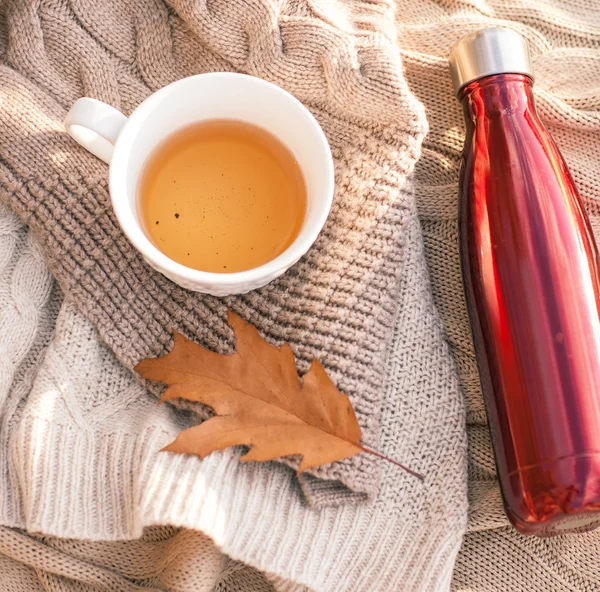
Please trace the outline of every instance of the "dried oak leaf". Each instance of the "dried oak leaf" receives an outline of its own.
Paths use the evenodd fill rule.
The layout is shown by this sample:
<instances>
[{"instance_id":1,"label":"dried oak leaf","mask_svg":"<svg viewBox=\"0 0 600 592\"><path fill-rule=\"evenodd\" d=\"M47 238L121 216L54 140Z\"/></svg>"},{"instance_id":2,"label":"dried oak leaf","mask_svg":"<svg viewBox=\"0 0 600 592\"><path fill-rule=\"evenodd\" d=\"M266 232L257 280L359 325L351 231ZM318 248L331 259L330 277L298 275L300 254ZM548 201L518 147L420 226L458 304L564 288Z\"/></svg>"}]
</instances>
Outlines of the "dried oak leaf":
<instances>
[{"instance_id":1,"label":"dried oak leaf","mask_svg":"<svg viewBox=\"0 0 600 592\"><path fill-rule=\"evenodd\" d=\"M300 384L291 347L286 343L280 348L270 345L263 340L256 329L230 311L228 319L236 338L237 352L228 356L212 352L176 333L173 349L165 356L141 361L135 368L143 377L170 385L161 398L161 402L179 398L201 403L212 408L217 416L182 432L164 451L193 454L203 458L214 451L237 445L247 446L251 449L241 457L242 461L265 461L293 455L303 456L298 472L353 456L361 452L377 453L360 445L361 431L349 399L337 390L320 363L315 359Z\"/></svg>"}]
</instances>

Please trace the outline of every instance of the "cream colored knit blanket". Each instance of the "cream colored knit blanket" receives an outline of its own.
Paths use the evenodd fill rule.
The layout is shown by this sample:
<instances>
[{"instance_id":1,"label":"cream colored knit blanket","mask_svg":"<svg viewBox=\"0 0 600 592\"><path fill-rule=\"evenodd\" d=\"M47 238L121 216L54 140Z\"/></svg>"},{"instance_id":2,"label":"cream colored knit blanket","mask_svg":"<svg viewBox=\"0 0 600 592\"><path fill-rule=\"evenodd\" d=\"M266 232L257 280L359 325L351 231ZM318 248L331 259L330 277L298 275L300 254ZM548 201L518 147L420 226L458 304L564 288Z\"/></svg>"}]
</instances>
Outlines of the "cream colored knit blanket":
<instances>
[{"instance_id":1,"label":"cream colored knit blanket","mask_svg":"<svg viewBox=\"0 0 600 592\"><path fill-rule=\"evenodd\" d=\"M387 2L284 2L280 0L223 0L211 3L177 0L168 5L159 0L57 0L50 2L14 0L7 4L5 65L0 70L3 101L0 113L0 194L39 237L51 269L62 289L98 330L101 337L123 364L132 369L142 359L167 353L175 329L207 347L222 353L234 351L233 334L225 321L228 307L256 326L270 343L290 343L303 372L314 357L320 359L339 388L350 396L362 429L363 444L379 449L381 400L387 351L398 306L400 278L407 275L403 227L408 224L414 202L407 177L413 170L426 126L422 107L408 90L395 43L392 6ZM285 276L243 296L219 298L184 290L151 268L123 235L110 206L106 165L74 143L61 126L66 111L82 94L103 100L128 114L153 91L184 76L215 70L239 71L268 79L292 92L311 108L327 135L334 156L336 177L334 201L327 223L313 247ZM310 503L338 503L350 496L361 499L378 493L381 461L365 454L309 471L328 481L325 485L308 475L299 479Z\"/></svg>"}]
</instances>

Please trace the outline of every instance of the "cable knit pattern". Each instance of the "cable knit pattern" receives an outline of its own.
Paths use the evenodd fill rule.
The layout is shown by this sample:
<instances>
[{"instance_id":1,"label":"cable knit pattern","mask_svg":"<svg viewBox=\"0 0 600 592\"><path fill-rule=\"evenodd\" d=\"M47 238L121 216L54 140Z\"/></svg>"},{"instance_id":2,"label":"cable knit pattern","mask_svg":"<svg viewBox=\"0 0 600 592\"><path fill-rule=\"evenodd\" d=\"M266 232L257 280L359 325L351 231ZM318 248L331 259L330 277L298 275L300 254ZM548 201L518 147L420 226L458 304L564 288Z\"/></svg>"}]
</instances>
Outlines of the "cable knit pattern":
<instances>
[{"instance_id":1,"label":"cable knit pattern","mask_svg":"<svg viewBox=\"0 0 600 592\"><path fill-rule=\"evenodd\" d=\"M54 320L58 311L58 292L52 298L53 280L46 266L39 246L29 234L25 234L17 217L4 206L0 206L0 408L0 485L2 493L0 503L6 516L15 516L19 515L18 484L15 471L11 468L9 441L18 424L26 398L47 345L52 336Z\"/></svg>"},{"instance_id":2,"label":"cable knit pattern","mask_svg":"<svg viewBox=\"0 0 600 592\"><path fill-rule=\"evenodd\" d=\"M595 0L488 0L484 2L396 0L396 29L391 20L392 1L290 0L280 2L118 2L10 0L10 18L0 18L0 46L8 66L2 70L0 117L3 197L31 223L60 282L72 295L55 318L62 298L39 259L40 248L7 209L0 209L0 440L0 523L32 531L88 541L38 537L0 528L0 589L4 592L149 590L258 592L447 590L466 518L463 407L433 301L439 308L468 407L470 521L451 584L456 592L525 591L580 592L600 590L599 532L545 539L520 536L509 527L503 513L461 288L457 246L456 191L463 136L460 106L453 98L447 64L448 48L462 35L483 26L512 26L530 42L537 76L536 93L540 112L564 154L583 195L596 233L600 228L599 80L600 17ZM400 457L428 476L423 487L383 465L379 490L368 503L330 506L331 499L350 499L335 482L310 478L306 491L319 510L308 509L291 472L280 463L240 465L231 449L200 460L156 453L174 433L196 421L189 413L153 406L153 398L119 364L78 309L82 308L120 359L130 366L143 352L167 347L164 329L171 322L216 348L229 347L228 334L202 333L202 320L222 310L219 301L190 295L149 274L123 241L106 203L105 169L64 137L59 120L74 99L88 93L128 112L154 89L191 73L239 69L273 80L297 94L323 122L335 152L339 188L333 221L322 240L335 241L337 224L347 216L363 225L347 239L357 249L364 229L368 236L365 256L383 259L363 285L379 281L388 256L398 255L398 305L382 389L365 390L365 410L377 406L373 437L382 452ZM302 352L302 325L279 299L296 280L294 270L268 291L232 301L252 319L267 316L259 306L274 298L274 328L262 319L260 326L274 341L290 338L304 361L322 346L332 373L348 359L321 335ZM408 81L426 106L431 129L418 164L416 193L432 287L429 292L417 215L401 182L417 150L422 121L400 77L398 48ZM302 303L313 319L346 293L321 258L319 272L335 278L331 291L293 294L290 303ZM366 359L377 362L376 342L357 351L348 372L354 385ZM389 219L400 225L396 250L385 250L387 235L376 241ZM138 312L130 299L148 306L141 332L137 330ZM374 319L368 329L383 343L380 321ZM398 207L385 211L385 194L397 196ZM94 542L89 540L142 537L136 541ZM107 298L106 282L123 292ZM398 149L397 163L388 168L393 147ZM180 525L202 533L152 525ZM378 177L363 171L373 165Z\"/></svg>"},{"instance_id":3,"label":"cable knit pattern","mask_svg":"<svg viewBox=\"0 0 600 592\"><path fill-rule=\"evenodd\" d=\"M218 352L232 351L233 337L224 320L227 306L258 327L271 343L290 342L304 372L313 356L321 360L339 388L350 396L362 428L364 444L378 450L379 414L386 353L397 308L398 280L406 271L402 266L404 244L401 239L412 197L405 180L413 169L426 125L422 108L407 89L395 40L392 3L388 0L344 2L287 2L272 0L224 0L208 3L178 0L168 6L159 0L96 2L90 0L39 2L16 0L8 5L7 20L9 32L5 64L0 70L2 102L0 114L0 193L41 238L50 266L62 288L94 324L119 359L130 368L144 358L166 352L174 328ZM263 289L242 296L220 299L185 291L149 268L123 235L110 208L105 165L79 147L63 132L61 122L67 109L78 96L88 95L110 103L128 113L154 90L185 75L214 70L235 70L259 76L286 88L311 108L328 136L336 165L336 191L331 215L315 246L292 270ZM306 477L302 482L309 500L335 503L342 483L360 496L376 494L380 462L365 454L345 461L313 470L313 474L340 484L336 487Z\"/></svg>"}]
</instances>

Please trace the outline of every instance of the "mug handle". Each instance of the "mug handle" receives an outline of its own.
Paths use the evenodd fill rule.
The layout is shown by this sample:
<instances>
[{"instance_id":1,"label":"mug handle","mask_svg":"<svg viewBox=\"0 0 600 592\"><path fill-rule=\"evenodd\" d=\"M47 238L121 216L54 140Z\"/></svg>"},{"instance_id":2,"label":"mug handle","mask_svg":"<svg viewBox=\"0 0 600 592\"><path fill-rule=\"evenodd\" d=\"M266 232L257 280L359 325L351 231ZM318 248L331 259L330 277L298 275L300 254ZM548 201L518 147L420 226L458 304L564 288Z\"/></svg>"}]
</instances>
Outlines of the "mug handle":
<instances>
[{"instance_id":1,"label":"mug handle","mask_svg":"<svg viewBox=\"0 0 600 592\"><path fill-rule=\"evenodd\" d=\"M106 163L110 164L115 143L122 129L127 121L127 117L111 106L95 99L85 97L77 100L70 109L64 121L64 125L68 134L82 146Z\"/></svg>"}]
</instances>

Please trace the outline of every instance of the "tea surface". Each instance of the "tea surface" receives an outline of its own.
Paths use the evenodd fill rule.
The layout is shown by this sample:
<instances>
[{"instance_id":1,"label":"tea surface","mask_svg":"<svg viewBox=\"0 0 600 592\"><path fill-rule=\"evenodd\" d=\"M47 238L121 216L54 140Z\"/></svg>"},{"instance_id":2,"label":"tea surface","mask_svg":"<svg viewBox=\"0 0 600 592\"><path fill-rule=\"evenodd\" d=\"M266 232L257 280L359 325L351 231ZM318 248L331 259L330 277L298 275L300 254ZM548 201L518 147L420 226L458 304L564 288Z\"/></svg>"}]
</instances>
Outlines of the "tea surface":
<instances>
[{"instance_id":1,"label":"tea surface","mask_svg":"<svg viewBox=\"0 0 600 592\"><path fill-rule=\"evenodd\" d=\"M281 254L296 238L303 223L306 206L306 190L301 170L292 153L275 137L257 126L234 120L212 120L188 126L174 133L157 146L144 166L138 189L138 209L146 235L168 257L186 266L207 272L230 273L251 269L266 263Z\"/></svg>"}]
</instances>

